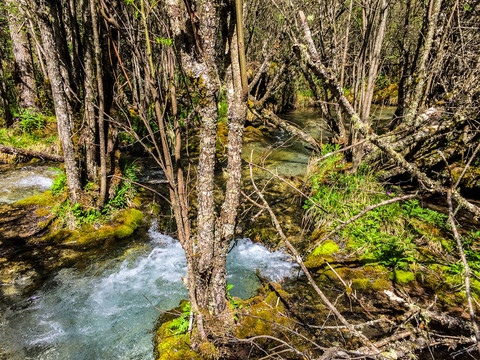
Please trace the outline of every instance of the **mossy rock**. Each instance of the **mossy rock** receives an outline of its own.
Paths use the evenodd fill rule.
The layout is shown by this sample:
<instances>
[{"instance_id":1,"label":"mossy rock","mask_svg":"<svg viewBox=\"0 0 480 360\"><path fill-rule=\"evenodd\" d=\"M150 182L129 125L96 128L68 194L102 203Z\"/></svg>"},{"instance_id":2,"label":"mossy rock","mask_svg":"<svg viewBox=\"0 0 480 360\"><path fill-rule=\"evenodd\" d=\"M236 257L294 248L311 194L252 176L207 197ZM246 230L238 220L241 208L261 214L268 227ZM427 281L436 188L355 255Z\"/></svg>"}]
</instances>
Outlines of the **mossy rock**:
<instances>
[{"instance_id":1,"label":"mossy rock","mask_svg":"<svg viewBox=\"0 0 480 360\"><path fill-rule=\"evenodd\" d=\"M169 328L171 321L168 321L160 326L155 335L154 341L156 345L155 350L157 360L197 360L204 359L199 354L191 350L190 345L190 334L182 335L172 335L171 331Z\"/></svg>"},{"instance_id":2,"label":"mossy rock","mask_svg":"<svg viewBox=\"0 0 480 360\"><path fill-rule=\"evenodd\" d=\"M396 269L389 276L391 280L401 284L406 284L415 280L415 274L412 272Z\"/></svg>"},{"instance_id":3,"label":"mossy rock","mask_svg":"<svg viewBox=\"0 0 480 360\"><path fill-rule=\"evenodd\" d=\"M123 239L133 234L133 233L143 221L143 214L141 211L134 209L128 209L120 212L115 217L113 224L103 226L96 230L92 225L86 224L79 230L74 230L64 229L58 230L44 237L44 241L66 244L73 244L82 245L104 241L110 239Z\"/></svg>"},{"instance_id":4,"label":"mossy rock","mask_svg":"<svg viewBox=\"0 0 480 360\"><path fill-rule=\"evenodd\" d=\"M315 248L307 257L305 264L308 268L313 268L311 269L322 267L325 265L325 260L330 261L335 259L331 255L335 254L340 250L338 245L334 241L328 240Z\"/></svg>"},{"instance_id":5,"label":"mossy rock","mask_svg":"<svg viewBox=\"0 0 480 360\"><path fill-rule=\"evenodd\" d=\"M391 283L388 280L384 279L376 279L371 286L373 290L380 291L389 289L391 287Z\"/></svg>"},{"instance_id":6,"label":"mossy rock","mask_svg":"<svg viewBox=\"0 0 480 360\"><path fill-rule=\"evenodd\" d=\"M46 191L44 193L27 198L16 202L15 205L22 206L35 206L50 207L55 205L59 202L60 198L59 197L52 194L51 191Z\"/></svg>"},{"instance_id":7,"label":"mossy rock","mask_svg":"<svg viewBox=\"0 0 480 360\"><path fill-rule=\"evenodd\" d=\"M370 279L362 278L364 279L356 279L352 280L351 288L355 290L366 290L371 288L372 287L372 283Z\"/></svg>"},{"instance_id":8,"label":"mossy rock","mask_svg":"<svg viewBox=\"0 0 480 360\"><path fill-rule=\"evenodd\" d=\"M322 243L322 244L318 246L312 251L312 255L315 256L329 256L339 251L339 246L334 241L328 240Z\"/></svg>"},{"instance_id":9,"label":"mossy rock","mask_svg":"<svg viewBox=\"0 0 480 360\"><path fill-rule=\"evenodd\" d=\"M275 291L268 291L262 296L258 296L242 303L242 308L238 310L247 316L239 316L239 321L235 329L235 336L242 338L247 338L260 335L269 335L276 336L279 327L273 324L278 324L285 326L293 325L294 320L285 316L285 306L283 301L290 298L290 294L281 289L280 285L275 286ZM281 294L280 298L277 294Z\"/></svg>"}]
</instances>

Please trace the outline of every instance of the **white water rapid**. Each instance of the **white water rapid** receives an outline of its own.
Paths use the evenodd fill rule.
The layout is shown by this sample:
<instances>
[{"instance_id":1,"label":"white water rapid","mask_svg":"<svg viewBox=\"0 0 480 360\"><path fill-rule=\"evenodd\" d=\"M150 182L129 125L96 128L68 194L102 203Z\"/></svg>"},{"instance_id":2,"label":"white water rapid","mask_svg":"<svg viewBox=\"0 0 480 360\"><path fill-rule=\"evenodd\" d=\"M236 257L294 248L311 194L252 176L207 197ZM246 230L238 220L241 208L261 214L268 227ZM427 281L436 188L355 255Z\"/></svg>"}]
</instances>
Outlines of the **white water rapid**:
<instances>
[{"instance_id":1,"label":"white water rapid","mask_svg":"<svg viewBox=\"0 0 480 360\"><path fill-rule=\"evenodd\" d=\"M178 241L157 231L152 226L144 245L132 247L113 260L92 263L85 271L72 268L63 269L51 279L31 298L6 310L0 317L0 345L9 359L76 360L99 359L103 360L118 359L152 359L153 350L151 329L159 313L146 299L147 297L157 308L166 309L176 307L181 299L187 298L187 292L181 280L185 274L186 264L184 253ZM249 239L241 239L228 256L228 282L234 285L231 295L246 298L253 295L258 284L255 274L256 269L271 280L278 280L291 274L294 266L282 252L270 252L261 245L253 244Z\"/></svg>"}]
</instances>

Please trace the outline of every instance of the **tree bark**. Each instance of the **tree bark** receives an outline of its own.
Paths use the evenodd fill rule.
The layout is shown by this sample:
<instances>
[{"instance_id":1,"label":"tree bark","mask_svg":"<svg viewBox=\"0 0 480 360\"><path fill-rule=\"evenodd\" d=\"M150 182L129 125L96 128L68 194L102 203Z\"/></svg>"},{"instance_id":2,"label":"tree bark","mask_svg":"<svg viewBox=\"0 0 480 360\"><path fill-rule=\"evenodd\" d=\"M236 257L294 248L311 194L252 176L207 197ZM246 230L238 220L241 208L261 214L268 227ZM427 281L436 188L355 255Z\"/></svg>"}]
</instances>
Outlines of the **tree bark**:
<instances>
[{"instance_id":1,"label":"tree bark","mask_svg":"<svg viewBox=\"0 0 480 360\"><path fill-rule=\"evenodd\" d=\"M92 26L90 4L88 1L83 10L83 15L85 27L84 38L84 70L85 74L84 79L84 91L85 97L84 114L85 128L84 132L85 144L85 158L87 175L88 181L97 182L96 142L96 137L97 133L96 128L95 107L94 104L96 96L96 92L93 47L92 48L93 41Z\"/></svg>"},{"instance_id":2,"label":"tree bark","mask_svg":"<svg viewBox=\"0 0 480 360\"><path fill-rule=\"evenodd\" d=\"M107 189L107 175L106 152L106 144L105 123L104 119L105 113L105 97L103 79L102 56L102 50L100 41L98 16L97 15L97 11L94 0L90 0L90 6L93 34L94 52L94 56L96 67L96 73L98 97L98 128L99 146L100 168L100 182L99 205L101 208L105 204Z\"/></svg>"},{"instance_id":3,"label":"tree bark","mask_svg":"<svg viewBox=\"0 0 480 360\"><path fill-rule=\"evenodd\" d=\"M405 116L404 123L407 126L414 125L413 122L418 111L424 92L425 83L427 76L428 69L427 68L427 64L433 44L433 40L437 27L437 22L440 11L442 0L431 0L431 13L428 20L428 28L423 50L419 66L417 70L417 77L413 95L407 112Z\"/></svg>"},{"instance_id":4,"label":"tree bark","mask_svg":"<svg viewBox=\"0 0 480 360\"><path fill-rule=\"evenodd\" d=\"M61 141L65 163L68 193L71 204L77 203L81 191L80 174L75 155L75 150L72 139L73 118L67 96L69 90L60 72L60 58L59 51L54 40L53 30L49 20L51 13L51 9L42 1L38 3L32 0L31 4L37 15L38 25L45 53L47 70L51 85L59 136Z\"/></svg>"},{"instance_id":5,"label":"tree bark","mask_svg":"<svg viewBox=\"0 0 480 360\"><path fill-rule=\"evenodd\" d=\"M21 18L22 12L20 6L16 6L15 11L8 11L8 19L11 41L12 39L12 49L14 58L15 72L15 76L14 76L17 87L19 104L22 108L34 107L36 104L36 91L34 69L27 33L25 32ZM15 6L14 1L8 1L8 5L12 7Z\"/></svg>"}]
</instances>

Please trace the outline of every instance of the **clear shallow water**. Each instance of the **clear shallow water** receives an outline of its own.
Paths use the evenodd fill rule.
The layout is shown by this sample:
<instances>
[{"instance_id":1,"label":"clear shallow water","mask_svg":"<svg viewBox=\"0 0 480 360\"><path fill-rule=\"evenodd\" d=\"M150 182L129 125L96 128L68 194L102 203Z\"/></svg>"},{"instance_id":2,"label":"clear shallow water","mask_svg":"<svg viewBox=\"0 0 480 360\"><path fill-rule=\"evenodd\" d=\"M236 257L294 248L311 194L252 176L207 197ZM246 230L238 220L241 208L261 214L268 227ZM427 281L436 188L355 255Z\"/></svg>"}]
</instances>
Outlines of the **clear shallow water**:
<instances>
[{"instance_id":1,"label":"clear shallow water","mask_svg":"<svg viewBox=\"0 0 480 360\"><path fill-rule=\"evenodd\" d=\"M8 359L71 359L75 360L96 359L151 359L153 348L151 341L152 334L148 333L159 314L145 297L162 310L177 306L181 299L187 298L187 292L181 280L187 270L184 253L178 241L157 231L152 227L149 232L150 241L145 245L132 248L113 260L99 262L82 271L74 268L63 269L54 277L33 297L5 311L0 317L0 353L8 354ZM293 265L284 254L277 252L270 253L266 248L242 238L228 256L228 282L234 285L231 295L246 298L253 295L258 284L255 274L256 269L272 280L278 280L291 274Z\"/></svg>"},{"instance_id":2,"label":"clear shallow water","mask_svg":"<svg viewBox=\"0 0 480 360\"><path fill-rule=\"evenodd\" d=\"M270 170L284 176L304 176L313 150L307 146L301 141L284 132L277 131L276 138L272 139L266 138L253 138L244 144L242 159L250 161L252 153L254 163L261 164ZM310 135L320 143L328 143L328 138L332 138L332 133L327 130L326 124L322 117L319 109L303 109L291 111L280 116L285 120L294 124L299 128ZM382 106L374 105L372 108L372 115L375 128L381 128L387 125L391 120L396 108L391 106Z\"/></svg>"},{"instance_id":3,"label":"clear shallow water","mask_svg":"<svg viewBox=\"0 0 480 360\"><path fill-rule=\"evenodd\" d=\"M53 179L57 173L57 171L48 166L28 166L9 170L0 173L0 204L9 204L43 192L49 189L53 182Z\"/></svg>"}]
</instances>

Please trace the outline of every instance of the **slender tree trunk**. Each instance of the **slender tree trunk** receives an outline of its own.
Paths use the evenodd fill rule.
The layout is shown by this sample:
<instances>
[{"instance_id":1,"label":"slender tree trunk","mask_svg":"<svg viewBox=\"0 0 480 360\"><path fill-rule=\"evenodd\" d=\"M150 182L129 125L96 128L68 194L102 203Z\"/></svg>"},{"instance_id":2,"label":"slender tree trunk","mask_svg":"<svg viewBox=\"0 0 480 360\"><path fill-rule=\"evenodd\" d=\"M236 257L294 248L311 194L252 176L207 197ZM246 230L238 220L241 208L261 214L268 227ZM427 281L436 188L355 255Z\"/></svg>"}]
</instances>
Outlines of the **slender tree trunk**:
<instances>
[{"instance_id":1,"label":"slender tree trunk","mask_svg":"<svg viewBox=\"0 0 480 360\"><path fill-rule=\"evenodd\" d=\"M94 0L90 0L90 9L91 13L93 34L94 50L96 69L96 73L98 97L98 128L99 146L100 168L100 182L99 205L101 208L105 204L107 189L107 175L106 152L106 144L105 123L104 119L105 111L105 97L103 80L102 53L99 30L100 31L97 13L97 11Z\"/></svg>"},{"instance_id":2,"label":"slender tree trunk","mask_svg":"<svg viewBox=\"0 0 480 360\"><path fill-rule=\"evenodd\" d=\"M417 80L409 107L404 120L404 125L409 126L414 125L413 122L416 117L424 92L425 82L427 78L428 69L427 66L433 44L433 40L437 27L437 22L440 11L442 0L432 0L430 11L430 16L429 16L427 32L424 44L424 48L421 57L417 72Z\"/></svg>"},{"instance_id":3,"label":"slender tree trunk","mask_svg":"<svg viewBox=\"0 0 480 360\"><path fill-rule=\"evenodd\" d=\"M2 81L0 84L0 92L2 107L3 107L5 124L8 128L9 127L13 124L13 117L10 106L9 97L7 91L6 84ZM0 78L4 79L5 75L5 73L4 67L3 63L0 67Z\"/></svg>"},{"instance_id":4,"label":"slender tree trunk","mask_svg":"<svg viewBox=\"0 0 480 360\"><path fill-rule=\"evenodd\" d=\"M351 24L351 17L353 4L354 0L350 0L349 8L348 12L347 25L345 36L344 48L343 50L341 66L340 71L340 86L344 87L344 76L345 68L347 57L349 46L348 47L349 41L349 36Z\"/></svg>"},{"instance_id":5,"label":"slender tree trunk","mask_svg":"<svg viewBox=\"0 0 480 360\"><path fill-rule=\"evenodd\" d=\"M96 95L96 91L93 48L92 49L93 39L90 5L88 2L83 10L85 29L84 36L85 40L84 67L85 74L84 79L84 92L85 96L84 115L84 120L86 124L85 129L85 158L88 181L97 182L96 150L96 137L97 133L96 128L95 107L94 106Z\"/></svg>"},{"instance_id":6,"label":"slender tree trunk","mask_svg":"<svg viewBox=\"0 0 480 360\"><path fill-rule=\"evenodd\" d=\"M36 105L36 94L35 79L33 61L29 47L27 34L23 28L22 16L21 15L22 11L18 5L16 9L20 16L16 16L13 11L8 13L8 20L10 33L10 37L12 41L12 48L15 65L15 80L17 87L19 103L20 107L24 108L33 107ZM11 6L14 6L14 2L10 1L7 3Z\"/></svg>"},{"instance_id":7,"label":"slender tree trunk","mask_svg":"<svg viewBox=\"0 0 480 360\"><path fill-rule=\"evenodd\" d=\"M369 65L368 78L362 81L367 82L366 88L362 83L363 97L360 106L360 116L362 121L366 123L370 122L369 118L374 92L374 88L380 64L380 56L382 48L382 45L386 30L386 25L388 10L387 0L382 0L377 4L379 8L377 11L379 19L378 22L379 22L376 33L373 46L369 52ZM364 146L361 145L356 148L353 166L354 170L358 169L363 159L364 153ZM362 140L363 138L361 134L358 134L358 140Z\"/></svg>"}]
</instances>

